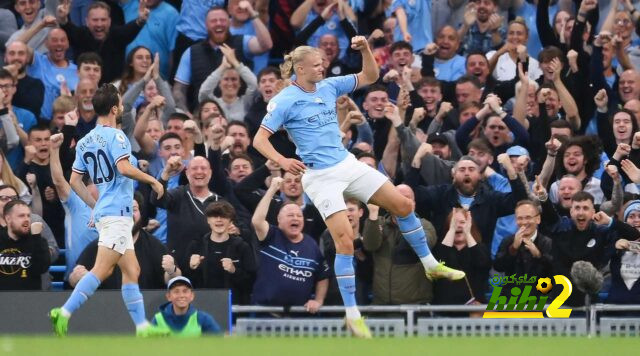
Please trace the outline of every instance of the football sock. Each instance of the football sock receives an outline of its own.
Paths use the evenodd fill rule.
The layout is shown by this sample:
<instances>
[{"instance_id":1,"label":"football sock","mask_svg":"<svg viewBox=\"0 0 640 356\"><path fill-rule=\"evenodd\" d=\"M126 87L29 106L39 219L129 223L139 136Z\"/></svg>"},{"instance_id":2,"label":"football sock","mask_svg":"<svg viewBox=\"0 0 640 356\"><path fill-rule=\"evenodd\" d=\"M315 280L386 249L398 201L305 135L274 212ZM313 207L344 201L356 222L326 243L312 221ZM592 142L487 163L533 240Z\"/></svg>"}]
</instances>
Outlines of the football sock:
<instances>
[{"instance_id":1,"label":"football sock","mask_svg":"<svg viewBox=\"0 0 640 356\"><path fill-rule=\"evenodd\" d=\"M81 307L82 304L93 294L100 284L101 282L92 272L88 272L83 276L77 284L73 291L71 295L63 306L62 311L63 316L68 317L74 312Z\"/></svg>"},{"instance_id":2,"label":"football sock","mask_svg":"<svg viewBox=\"0 0 640 356\"><path fill-rule=\"evenodd\" d=\"M355 295L355 272L353 264L353 255L336 254L334 265L334 269L340 293L342 297L344 305L346 309L346 316L350 319L357 319L361 317L357 305Z\"/></svg>"},{"instance_id":3,"label":"football sock","mask_svg":"<svg viewBox=\"0 0 640 356\"><path fill-rule=\"evenodd\" d=\"M439 263L437 261L433 256L427 244L426 237L422 224L413 211L412 213L405 217L395 216L402 235L412 248L420 259L426 271L437 267Z\"/></svg>"},{"instance_id":4,"label":"football sock","mask_svg":"<svg viewBox=\"0 0 640 356\"><path fill-rule=\"evenodd\" d=\"M121 289L124 302L129 313L137 329L143 328L148 326L149 324L146 318L143 297L139 289L138 284L123 284Z\"/></svg>"}]
</instances>

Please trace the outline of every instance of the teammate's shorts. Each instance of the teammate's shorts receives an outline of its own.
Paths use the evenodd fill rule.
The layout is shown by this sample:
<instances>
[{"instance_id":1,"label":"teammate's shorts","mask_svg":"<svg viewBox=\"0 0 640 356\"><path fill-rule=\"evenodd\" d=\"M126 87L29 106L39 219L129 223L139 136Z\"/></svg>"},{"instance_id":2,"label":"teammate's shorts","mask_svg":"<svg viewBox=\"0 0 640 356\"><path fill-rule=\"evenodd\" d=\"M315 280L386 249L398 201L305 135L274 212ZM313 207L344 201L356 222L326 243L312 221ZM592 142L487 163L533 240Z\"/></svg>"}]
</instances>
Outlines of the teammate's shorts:
<instances>
[{"instance_id":1,"label":"teammate's shorts","mask_svg":"<svg viewBox=\"0 0 640 356\"><path fill-rule=\"evenodd\" d=\"M133 219L132 217L120 216L107 216L102 218L96 223L96 227L99 233L98 245L106 247L115 251L121 254L124 254L126 250L134 250L134 245L132 235Z\"/></svg>"},{"instance_id":2,"label":"teammate's shorts","mask_svg":"<svg viewBox=\"0 0 640 356\"><path fill-rule=\"evenodd\" d=\"M345 198L353 197L366 204L371 197L388 179L388 178L378 171L359 161L350 153L346 158L335 166L323 169L307 169L301 180L304 191L312 201L324 220L335 213L346 209Z\"/></svg>"}]
</instances>

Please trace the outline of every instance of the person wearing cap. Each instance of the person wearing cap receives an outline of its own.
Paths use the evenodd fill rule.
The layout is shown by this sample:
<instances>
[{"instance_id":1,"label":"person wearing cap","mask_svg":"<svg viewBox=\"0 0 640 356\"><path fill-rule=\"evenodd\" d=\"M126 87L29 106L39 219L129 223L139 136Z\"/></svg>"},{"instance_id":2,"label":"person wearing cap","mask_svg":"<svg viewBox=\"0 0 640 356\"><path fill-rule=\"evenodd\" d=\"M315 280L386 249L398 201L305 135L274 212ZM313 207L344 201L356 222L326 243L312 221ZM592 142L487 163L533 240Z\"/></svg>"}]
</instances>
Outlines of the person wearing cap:
<instances>
[{"instance_id":1,"label":"person wearing cap","mask_svg":"<svg viewBox=\"0 0 640 356\"><path fill-rule=\"evenodd\" d=\"M638 271L640 271L640 253L634 248L634 244L640 243L640 238L632 242L624 238L618 240L615 245L616 251L610 262L611 280L611 285L606 302L613 304L640 304L640 283L637 283L638 277ZM625 206L623 216L625 222L640 231L640 200L631 200Z\"/></svg>"},{"instance_id":2,"label":"person wearing cap","mask_svg":"<svg viewBox=\"0 0 640 356\"><path fill-rule=\"evenodd\" d=\"M192 306L191 304L195 298L192 282L188 278L181 276L171 278L167 284L167 290L166 297L168 302L159 307L159 311L154 316L151 323L168 332L169 335L180 337L197 337L203 334L219 334L223 331L213 317L209 314Z\"/></svg>"}]
</instances>

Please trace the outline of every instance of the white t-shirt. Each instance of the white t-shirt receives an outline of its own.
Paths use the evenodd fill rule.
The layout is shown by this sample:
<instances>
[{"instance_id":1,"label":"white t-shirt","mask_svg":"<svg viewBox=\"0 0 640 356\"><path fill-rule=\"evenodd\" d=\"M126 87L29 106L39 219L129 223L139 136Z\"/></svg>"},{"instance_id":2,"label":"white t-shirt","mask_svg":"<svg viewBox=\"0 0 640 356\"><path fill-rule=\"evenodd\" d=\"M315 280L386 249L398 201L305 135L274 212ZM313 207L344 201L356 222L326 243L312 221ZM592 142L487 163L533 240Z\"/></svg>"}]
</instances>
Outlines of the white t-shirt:
<instances>
[{"instance_id":1,"label":"white t-shirt","mask_svg":"<svg viewBox=\"0 0 640 356\"><path fill-rule=\"evenodd\" d=\"M499 58L492 75L497 81L506 81L511 80L517 76L517 66L508 53L504 53ZM543 73L539 66L539 62L535 59L529 56L528 75L531 80L537 80ZM491 59L495 55L496 51L491 51L486 54L487 59Z\"/></svg>"}]
</instances>

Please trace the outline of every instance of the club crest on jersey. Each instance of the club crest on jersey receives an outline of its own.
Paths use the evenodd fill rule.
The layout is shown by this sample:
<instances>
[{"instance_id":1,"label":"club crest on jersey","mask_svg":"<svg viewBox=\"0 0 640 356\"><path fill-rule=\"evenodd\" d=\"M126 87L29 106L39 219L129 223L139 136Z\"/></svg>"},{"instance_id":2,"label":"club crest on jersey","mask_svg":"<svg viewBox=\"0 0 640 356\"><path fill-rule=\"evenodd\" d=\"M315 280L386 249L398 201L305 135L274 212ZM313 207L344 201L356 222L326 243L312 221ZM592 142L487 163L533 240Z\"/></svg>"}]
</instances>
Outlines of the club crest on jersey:
<instances>
[{"instance_id":1,"label":"club crest on jersey","mask_svg":"<svg viewBox=\"0 0 640 356\"><path fill-rule=\"evenodd\" d=\"M271 113L276 108L277 104L275 102L271 101L270 100L267 106L267 112Z\"/></svg>"}]
</instances>

